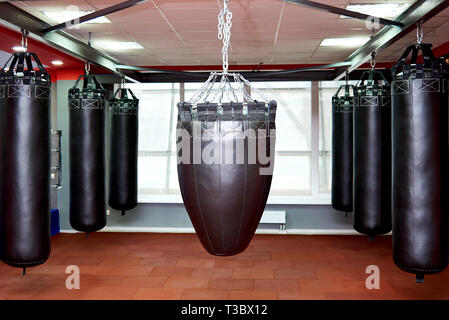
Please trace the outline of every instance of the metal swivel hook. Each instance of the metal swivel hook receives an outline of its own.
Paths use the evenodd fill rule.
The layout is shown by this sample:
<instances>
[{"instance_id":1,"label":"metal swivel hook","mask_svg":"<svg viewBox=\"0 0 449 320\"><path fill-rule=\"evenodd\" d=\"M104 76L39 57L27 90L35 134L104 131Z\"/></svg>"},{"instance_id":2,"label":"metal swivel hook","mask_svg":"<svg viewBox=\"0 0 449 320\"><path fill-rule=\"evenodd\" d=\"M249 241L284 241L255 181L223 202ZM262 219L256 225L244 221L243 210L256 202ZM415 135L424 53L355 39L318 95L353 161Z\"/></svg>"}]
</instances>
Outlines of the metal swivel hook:
<instances>
[{"instance_id":1,"label":"metal swivel hook","mask_svg":"<svg viewBox=\"0 0 449 320\"><path fill-rule=\"evenodd\" d=\"M22 36L21 41L21 45L24 52L28 51L27 50L27 47L28 43L27 39L29 32L27 30L23 29L21 29L21 34Z\"/></svg>"},{"instance_id":2,"label":"metal swivel hook","mask_svg":"<svg viewBox=\"0 0 449 320\"><path fill-rule=\"evenodd\" d=\"M376 53L374 50L371 54L371 57L370 64L373 71L375 69L376 61L375 59Z\"/></svg>"},{"instance_id":3,"label":"metal swivel hook","mask_svg":"<svg viewBox=\"0 0 449 320\"><path fill-rule=\"evenodd\" d=\"M85 74L88 75L89 75L91 67L90 62L88 59L85 63Z\"/></svg>"},{"instance_id":4,"label":"metal swivel hook","mask_svg":"<svg viewBox=\"0 0 449 320\"><path fill-rule=\"evenodd\" d=\"M420 47L422 43L423 39L423 24L422 20L419 20L417 24L417 46Z\"/></svg>"}]
</instances>

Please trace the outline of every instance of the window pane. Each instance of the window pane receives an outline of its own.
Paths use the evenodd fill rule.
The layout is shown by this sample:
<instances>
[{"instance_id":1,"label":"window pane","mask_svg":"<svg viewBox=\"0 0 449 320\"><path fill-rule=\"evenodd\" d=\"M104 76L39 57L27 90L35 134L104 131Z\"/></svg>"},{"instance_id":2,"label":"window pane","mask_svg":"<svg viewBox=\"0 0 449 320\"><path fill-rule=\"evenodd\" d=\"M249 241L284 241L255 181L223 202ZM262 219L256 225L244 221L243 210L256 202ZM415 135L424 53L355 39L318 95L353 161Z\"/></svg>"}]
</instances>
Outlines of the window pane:
<instances>
[{"instance_id":1,"label":"window pane","mask_svg":"<svg viewBox=\"0 0 449 320\"><path fill-rule=\"evenodd\" d=\"M319 184L319 192L324 193L330 193L331 191L331 177L332 171L331 158L330 154L326 156L320 156L319 161L320 161L319 166L320 173L319 178L320 179Z\"/></svg>"},{"instance_id":2,"label":"window pane","mask_svg":"<svg viewBox=\"0 0 449 320\"><path fill-rule=\"evenodd\" d=\"M170 160L169 175L168 181L169 179L169 193L180 193L179 186L177 171L177 160L176 153L175 153L171 156Z\"/></svg>"},{"instance_id":3,"label":"window pane","mask_svg":"<svg viewBox=\"0 0 449 320\"><path fill-rule=\"evenodd\" d=\"M337 91L339 87L345 83L344 81L326 81L324 82L320 82L319 91L319 149L320 153L319 178L319 191L325 193L329 193L331 188L331 171L332 133L332 97ZM349 84L356 84L358 81L349 81Z\"/></svg>"},{"instance_id":4,"label":"window pane","mask_svg":"<svg viewBox=\"0 0 449 320\"><path fill-rule=\"evenodd\" d=\"M140 193L160 193L165 192L166 185L167 163L167 157L163 156L140 156L138 160L138 185Z\"/></svg>"},{"instance_id":5,"label":"window pane","mask_svg":"<svg viewBox=\"0 0 449 320\"><path fill-rule=\"evenodd\" d=\"M311 156L278 156L275 160L275 164L271 189L270 194L273 195L309 195L311 190L310 181L310 168Z\"/></svg>"},{"instance_id":6,"label":"window pane","mask_svg":"<svg viewBox=\"0 0 449 320\"><path fill-rule=\"evenodd\" d=\"M251 85L261 91L264 96L268 99L277 101L276 129L276 151L311 151L311 82L258 82ZM254 89L251 95L257 96Z\"/></svg>"},{"instance_id":7,"label":"window pane","mask_svg":"<svg viewBox=\"0 0 449 320\"><path fill-rule=\"evenodd\" d=\"M311 111L311 82L253 82L252 94L254 98L260 99L256 92L258 88L266 98L276 100L278 104L276 123L277 127L276 154L273 180L270 195L311 196L311 149ZM176 133L177 111L176 105L180 98L179 84L150 84L133 84L129 86L140 100L139 125L139 194L180 194L177 174L176 147ZM186 102L203 83L185 83L185 97ZM320 177L320 188L321 192L327 192L328 183L324 175L315 175ZM330 160L324 163L320 158L320 171L330 171ZM330 112L322 118L326 128L330 131ZM329 89L329 98L336 90L335 85ZM240 95L237 100L243 101ZM328 170L321 169L324 165ZM330 159L330 152L326 159Z\"/></svg>"},{"instance_id":8,"label":"window pane","mask_svg":"<svg viewBox=\"0 0 449 320\"><path fill-rule=\"evenodd\" d=\"M172 109L179 100L179 84L172 84L142 83L140 84L131 84L127 85L135 94L139 99L139 151L168 151L169 147L171 116Z\"/></svg>"}]
</instances>

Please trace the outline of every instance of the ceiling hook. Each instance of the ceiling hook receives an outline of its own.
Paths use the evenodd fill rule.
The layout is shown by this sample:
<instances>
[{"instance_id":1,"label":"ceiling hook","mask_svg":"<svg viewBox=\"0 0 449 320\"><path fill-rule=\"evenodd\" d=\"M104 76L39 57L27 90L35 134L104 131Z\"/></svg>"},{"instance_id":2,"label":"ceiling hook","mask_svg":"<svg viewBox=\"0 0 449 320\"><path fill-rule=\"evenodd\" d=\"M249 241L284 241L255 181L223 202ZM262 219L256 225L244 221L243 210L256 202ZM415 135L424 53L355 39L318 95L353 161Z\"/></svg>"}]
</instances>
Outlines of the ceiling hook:
<instances>
[{"instance_id":1,"label":"ceiling hook","mask_svg":"<svg viewBox=\"0 0 449 320\"><path fill-rule=\"evenodd\" d=\"M90 61L88 59L85 63L85 74L88 75L89 75L91 67Z\"/></svg>"},{"instance_id":2,"label":"ceiling hook","mask_svg":"<svg viewBox=\"0 0 449 320\"><path fill-rule=\"evenodd\" d=\"M420 19L417 23L417 46L420 47L422 43L423 39L423 21L421 20Z\"/></svg>"},{"instance_id":3,"label":"ceiling hook","mask_svg":"<svg viewBox=\"0 0 449 320\"><path fill-rule=\"evenodd\" d=\"M375 59L376 53L374 50L371 54L371 57L370 64L373 71L375 69L376 61Z\"/></svg>"},{"instance_id":4,"label":"ceiling hook","mask_svg":"<svg viewBox=\"0 0 449 320\"><path fill-rule=\"evenodd\" d=\"M29 32L27 30L23 29L21 29L21 36L22 34L21 43L22 49L25 53L27 50L28 40L27 40Z\"/></svg>"},{"instance_id":5,"label":"ceiling hook","mask_svg":"<svg viewBox=\"0 0 449 320\"><path fill-rule=\"evenodd\" d=\"M88 43L87 43L90 48L91 46L91 44L92 32L88 32Z\"/></svg>"}]
</instances>

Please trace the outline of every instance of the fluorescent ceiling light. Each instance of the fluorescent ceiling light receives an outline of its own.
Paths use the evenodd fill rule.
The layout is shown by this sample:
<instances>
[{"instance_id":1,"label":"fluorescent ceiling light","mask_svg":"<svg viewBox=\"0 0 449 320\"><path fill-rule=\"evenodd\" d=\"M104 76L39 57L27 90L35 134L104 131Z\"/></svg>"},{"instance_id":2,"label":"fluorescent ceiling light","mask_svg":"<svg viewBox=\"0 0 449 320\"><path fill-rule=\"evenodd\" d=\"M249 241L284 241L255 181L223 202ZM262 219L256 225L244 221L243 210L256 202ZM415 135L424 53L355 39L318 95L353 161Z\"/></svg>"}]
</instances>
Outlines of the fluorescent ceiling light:
<instances>
[{"instance_id":1,"label":"fluorescent ceiling light","mask_svg":"<svg viewBox=\"0 0 449 320\"><path fill-rule=\"evenodd\" d=\"M59 60L55 60L51 62L53 65L63 65L63 62Z\"/></svg>"},{"instance_id":2,"label":"fluorescent ceiling light","mask_svg":"<svg viewBox=\"0 0 449 320\"><path fill-rule=\"evenodd\" d=\"M323 46L332 46L349 47L353 47L362 45L366 43L369 39L369 37L351 37L347 38L329 38L323 39L320 45Z\"/></svg>"},{"instance_id":3,"label":"fluorescent ceiling light","mask_svg":"<svg viewBox=\"0 0 449 320\"><path fill-rule=\"evenodd\" d=\"M405 3L380 3L378 4L351 4L346 7L347 10L353 11L361 13L372 16L384 18L394 18L396 17L407 8L411 4ZM341 18L349 18L346 16L341 16Z\"/></svg>"},{"instance_id":4,"label":"fluorescent ceiling light","mask_svg":"<svg viewBox=\"0 0 449 320\"><path fill-rule=\"evenodd\" d=\"M26 51L26 48L21 46L14 46L12 49L17 52L22 52Z\"/></svg>"},{"instance_id":5,"label":"fluorescent ceiling light","mask_svg":"<svg viewBox=\"0 0 449 320\"><path fill-rule=\"evenodd\" d=\"M42 13L54 21L58 23L62 23L75 19L93 12L94 11L81 11L70 10L66 11L43 11ZM110 21L107 17L103 16L84 22L85 23L110 23Z\"/></svg>"},{"instance_id":6,"label":"fluorescent ceiling light","mask_svg":"<svg viewBox=\"0 0 449 320\"><path fill-rule=\"evenodd\" d=\"M139 49L143 49L143 47L137 42L132 42L112 41L95 41L95 44L105 49L114 51L117 50L124 50Z\"/></svg>"}]
</instances>

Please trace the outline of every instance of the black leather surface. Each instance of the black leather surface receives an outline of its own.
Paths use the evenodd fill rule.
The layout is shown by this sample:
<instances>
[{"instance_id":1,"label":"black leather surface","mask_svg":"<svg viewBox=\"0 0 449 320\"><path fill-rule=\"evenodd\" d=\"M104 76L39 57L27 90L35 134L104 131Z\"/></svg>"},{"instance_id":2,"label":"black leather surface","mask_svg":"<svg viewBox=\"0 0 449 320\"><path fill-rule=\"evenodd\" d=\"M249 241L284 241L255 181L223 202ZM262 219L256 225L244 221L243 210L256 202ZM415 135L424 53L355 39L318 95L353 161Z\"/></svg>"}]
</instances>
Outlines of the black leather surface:
<instances>
[{"instance_id":1,"label":"black leather surface","mask_svg":"<svg viewBox=\"0 0 449 320\"><path fill-rule=\"evenodd\" d=\"M355 100L354 117L354 164L354 183L353 187L354 197L354 227L358 232L372 236L391 232L391 101L390 96L374 96L358 95Z\"/></svg>"},{"instance_id":2,"label":"black leather surface","mask_svg":"<svg viewBox=\"0 0 449 320\"><path fill-rule=\"evenodd\" d=\"M333 208L340 211L350 212L353 208L353 105L351 100L350 106L343 108L333 99L332 126L332 175L331 200Z\"/></svg>"},{"instance_id":3,"label":"black leather surface","mask_svg":"<svg viewBox=\"0 0 449 320\"><path fill-rule=\"evenodd\" d=\"M137 181L138 159L138 100L120 96L120 98L115 98L110 100L111 119L111 143L109 189L109 204L112 208L123 211L131 209L137 206Z\"/></svg>"},{"instance_id":4,"label":"black leather surface","mask_svg":"<svg viewBox=\"0 0 449 320\"><path fill-rule=\"evenodd\" d=\"M214 255L233 255L244 251L251 240L258 225L266 203L271 184L272 175L260 175L259 168L270 166L260 163L259 159L253 164L248 161L248 139L244 139L244 162L236 164L235 153L233 164L227 164L223 161L212 164L203 163L199 164L193 164L193 132L194 122L199 123L203 137L207 133L212 134L218 150L225 154L225 146L233 141L233 152L235 152L238 140L242 141L239 134L250 128L263 131L257 135L266 134L269 127L275 129L275 114L276 102L270 102L271 121L266 120L264 103L249 103L249 120L242 114L242 104L223 104L223 115L217 115L217 104L198 105L198 121L189 120L192 114L188 111L191 106L187 104L178 103L180 119L178 123L178 129L185 129L188 133L188 139L190 143L190 164L182 163L178 164L178 174L181 191L185 206L197 234L202 244L208 252ZM270 152L268 147L267 149L269 160L273 166L274 152ZM201 149L203 153L211 140L201 142ZM271 138L266 138L267 146ZM178 135L178 144L182 136ZM180 151L177 157L183 157Z\"/></svg>"},{"instance_id":5,"label":"black leather surface","mask_svg":"<svg viewBox=\"0 0 449 320\"><path fill-rule=\"evenodd\" d=\"M1 259L7 264L18 267L30 267L44 263L50 255L50 206L49 202L50 188L50 102L48 85L20 84L5 84L0 86L1 95L0 102L0 179L1 183L0 202L0 217Z\"/></svg>"},{"instance_id":6,"label":"black leather surface","mask_svg":"<svg viewBox=\"0 0 449 320\"><path fill-rule=\"evenodd\" d=\"M423 44L419 46L409 46L396 65L392 67L392 73L395 80L392 85L392 167L393 259L397 266L406 271L416 273L418 281L422 282L424 274L440 272L447 267L449 251L449 206L448 189L449 177L448 172L449 158L448 135L448 65L441 60L436 59L432 53L430 44ZM423 64L417 62L418 52L422 50ZM412 53L411 62L407 63L407 56Z\"/></svg>"},{"instance_id":7,"label":"black leather surface","mask_svg":"<svg viewBox=\"0 0 449 320\"><path fill-rule=\"evenodd\" d=\"M449 163L448 154L448 111L447 81L445 94L431 91L442 84L441 79L414 79L393 81L392 90L393 161L392 207L393 211L393 255L394 261L401 269L416 273L435 273L443 270L448 265L448 237L449 233L448 216L448 193L447 184L448 180L447 167Z\"/></svg>"},{"instance_id":8,"label":"black leather surface","mask_svg":"<svg viewBox=\"0 0 449 320\"><path fill-rule=\"evenodd\" d=\"M70 147L70 222L72 227L76 230L86 232L98 231L104 227L106 223L105 173L105 109L104 92L98 91L93 97L87 88L80 89L76 88L72 88L69 92L69 115Z\"/></svg>"}]
</instances>

